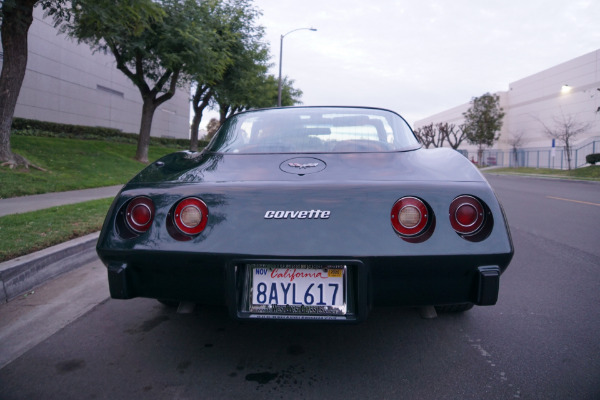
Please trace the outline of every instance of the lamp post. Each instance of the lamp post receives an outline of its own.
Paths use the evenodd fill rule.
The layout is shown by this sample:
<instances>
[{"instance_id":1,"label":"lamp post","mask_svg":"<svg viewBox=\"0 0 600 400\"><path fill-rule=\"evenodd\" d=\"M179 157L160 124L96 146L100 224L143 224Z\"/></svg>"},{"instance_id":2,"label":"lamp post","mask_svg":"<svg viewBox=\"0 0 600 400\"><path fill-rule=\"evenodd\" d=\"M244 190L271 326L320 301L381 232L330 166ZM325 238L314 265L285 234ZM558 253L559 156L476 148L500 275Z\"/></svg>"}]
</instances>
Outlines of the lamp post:
<instances>
[{"instance_id":1,"label":"lamp post","mask_svg":"<svg viewBox=\"0 0 600 400\"><path fill-rule=\"evenodd\" d=\"M282 87L282 61L283 41L284 37L292 33L300 30L304 30L317 31L317 29L312 27L310 28L301 28L295 29L280 36L280 46L279 69L278 92L278 101L277 103L278 107L281 107Z\"/></svg>"}]
</instances>

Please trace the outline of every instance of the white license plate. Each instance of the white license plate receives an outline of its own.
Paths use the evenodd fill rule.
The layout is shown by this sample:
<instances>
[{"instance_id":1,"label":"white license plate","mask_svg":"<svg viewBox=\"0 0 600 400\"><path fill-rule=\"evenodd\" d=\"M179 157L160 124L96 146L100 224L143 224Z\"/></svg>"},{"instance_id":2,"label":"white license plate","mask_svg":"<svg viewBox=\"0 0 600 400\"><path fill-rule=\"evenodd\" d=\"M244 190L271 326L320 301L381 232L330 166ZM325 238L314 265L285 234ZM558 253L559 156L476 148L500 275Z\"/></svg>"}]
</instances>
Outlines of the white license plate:
<instances>
[{"instance_id":1,"label":"white license plate","mask_svg":"<svg viewBox=\"0 0 600 400\"><path fill-rule=\"evenodd\" d=\"M347 267L338 265L333 266L295 265L250 265L251 287L250 311L255 312L281 314L307 314L344 315L346 311L346 289Z\"/></svg>"}]
</instances>

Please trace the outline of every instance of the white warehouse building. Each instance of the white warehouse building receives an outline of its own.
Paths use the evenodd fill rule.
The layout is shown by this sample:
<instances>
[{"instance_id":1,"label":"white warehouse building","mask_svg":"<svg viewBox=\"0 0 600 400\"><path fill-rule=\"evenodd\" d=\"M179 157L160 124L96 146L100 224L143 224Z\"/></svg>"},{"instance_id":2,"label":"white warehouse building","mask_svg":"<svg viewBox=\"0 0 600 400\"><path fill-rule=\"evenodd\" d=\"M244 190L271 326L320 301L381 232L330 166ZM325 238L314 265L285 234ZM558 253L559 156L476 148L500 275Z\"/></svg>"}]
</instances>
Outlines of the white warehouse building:
<instances>
[{"instance_id":1,"label":"white warehouse building","mask_svg":"<svg viewBox=\"0 0 600 400\"><path fill-rule=\"evenodd\" d=\"M29 30L28 43L29 48L27 69L15 111L15 117L69 124L115 128L127 133L139 133L142 110L142 99L138 89L123 73L116 68L116 63L112 54L93 53L87 44L80 44L57 31L54 27L51 18L43 18L44 11L38 6L34 11L34 20ZM151 136L189 139L190 116L189 90L178 88L174 97L160 106L155 112L152 127Z\"/></svg>"},{"instance_id":2,"label":"white warehouse building","mask_svg":"<svg viewBox=\"0 0 600 400\"><path fill-rule=\"evenodd\" d=\"M562 143L555 142L556 147L552 151L552 139L545 133L544 125L552 129L569 120L580 126L588 126L587 130L574 138L572 145L573 167L585 165L585 154L600 153L600 50L597 50L509 84L509 91L496 93L500 99L500 104L505 113L500 138L496 144L484 154L484 163L511 166L515 165L545 168L567 168L566 161ZM464 122L463 113L467 111L471 104L467 103L415 122L415 129L429 124L447 123L459 126ZM476 147L463 141L459 149L469 151L469 157L477 161ZM513 148L514 139L519 136L523 137L515 155Z\"/></svg>"}]
</instances>

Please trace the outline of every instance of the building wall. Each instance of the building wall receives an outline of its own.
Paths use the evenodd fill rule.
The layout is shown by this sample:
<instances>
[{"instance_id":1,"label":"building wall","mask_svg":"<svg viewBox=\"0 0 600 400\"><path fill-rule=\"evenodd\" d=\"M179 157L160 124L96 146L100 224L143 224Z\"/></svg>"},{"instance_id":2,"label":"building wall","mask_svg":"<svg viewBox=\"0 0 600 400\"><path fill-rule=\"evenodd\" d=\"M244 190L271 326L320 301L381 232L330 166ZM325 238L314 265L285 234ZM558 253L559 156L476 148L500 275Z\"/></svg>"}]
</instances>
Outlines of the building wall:
<instances>
[{"instance_id":1,"label":"building wall","mask_svg":"<svg viewBox=\"0 0 600 400\"><path fill-rule=\"evenodd\" d=\"M43 19L43 12L39 6L34 12L34 21L29 32L29 49L27 69L15 112L16 117L71 124L117 128L128 133L139 133L142 108L142 100L138 89L123 73L116 68L116 63L112 54L93 53L87 44L79 44L74 40L58 33L51 19ZM189 138L190 113L189 100L189 89L178 88L175 96L157 109L154 116L151 135L161 137Z\"/></svg>"},{"instance_id":2,"label":"building wall","mask_svg":"<svg viewBox=\"0 0 600 400\"><path fill-rule=\"evenodd\" d=\"M500 104L506 112L500 138L494 148L499 149L511 149L511 138L522 133L523 141L522 147L551 147L551 139L545 134L543 124L551 128L570 117L579 124L590 124L590 129L576 138L575 144L585 143L600 135L600 54L600 50L597 50L509 84L509 91L496 93L500 96ZM418 121L414 124L416 128L432 123L445 122L460 125L464 120L462 114L470 108L470 103L466 103ZM468 145L465 140L460 149L473 150L476 146ZM568 85L569 91L562 90L564 85Z\"/></svg>"}]
</instances>

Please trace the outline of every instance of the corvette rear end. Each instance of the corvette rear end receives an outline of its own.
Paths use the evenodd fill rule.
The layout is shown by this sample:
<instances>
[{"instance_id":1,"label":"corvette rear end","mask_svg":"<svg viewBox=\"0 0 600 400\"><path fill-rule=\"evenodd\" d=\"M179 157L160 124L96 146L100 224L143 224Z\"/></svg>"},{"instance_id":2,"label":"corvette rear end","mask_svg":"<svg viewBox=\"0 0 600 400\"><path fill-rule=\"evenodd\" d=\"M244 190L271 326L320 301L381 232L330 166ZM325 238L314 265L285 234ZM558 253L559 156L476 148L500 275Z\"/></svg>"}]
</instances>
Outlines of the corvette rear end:
<instances>
[{"instance_id":1,"label":"corvette rear end","mask_svg":"<svg viewBox=\"0 0 600 400\"><path fill-rule=\"evenodd\" d=\"M111 297L122 299L143 297L208 304L226 304L233 318L362 321L374 305L454 307L466 311L471 305L493 305L497 301L500 276L512 259L513 247L503 211L488 183L466 158L451 149L421 150L405 122L396 114L380 109L332 107L300 107L246 112L230 118L203 153L183 152L172 154L149 166L123 188L110 208L96 250L107 267ZM276 136L264 136L269 124L276 126Z\"/></svg>"}]
</instances>

